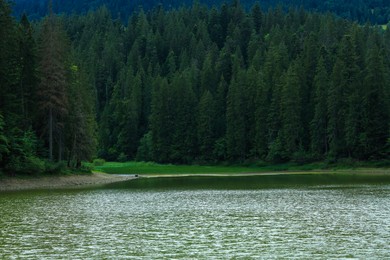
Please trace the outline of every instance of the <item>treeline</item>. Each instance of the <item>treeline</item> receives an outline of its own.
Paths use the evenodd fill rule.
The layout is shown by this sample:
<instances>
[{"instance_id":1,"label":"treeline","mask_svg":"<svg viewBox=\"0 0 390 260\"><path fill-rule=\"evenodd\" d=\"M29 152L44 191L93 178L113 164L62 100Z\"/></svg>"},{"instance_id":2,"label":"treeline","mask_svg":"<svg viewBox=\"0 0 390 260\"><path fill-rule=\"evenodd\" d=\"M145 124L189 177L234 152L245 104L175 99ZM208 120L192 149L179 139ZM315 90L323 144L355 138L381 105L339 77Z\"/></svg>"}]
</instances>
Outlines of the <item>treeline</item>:
<instances>
[{"instance_id":1,"label":"treeline","mask_svg":"<svg viewBox=\"0 0 390 260\"><path fill-rule=\"evenodd\" d=\"M322 13L330 12L344 18L363 23L370 22L374 24L387 24L390 20L390 6L387 0L339 0L337 1L331 0L264 0L260 1L252 0L235 0L248 10L258 1L264 11L281 5L286 11L290 8L298 8L302 7L309 11L321 12ZM75 13L80 14L85 14L91 10L95 10L104 5L110 10L114 18L119 18L126 22L133 12L138 11L141 7L145 10L150 10L160 5L168 9L186 6L191 7L195 1L210 7L219 6L230 1L222 0L200 0L196 1L190 0L134 0L130 1L118 0L80 0L76 1L66 0L53 0L53 7L55 12L69 14ZM37 0L33 1L27 0L15 0L15 15L19 16L25 12L33 19L38 19L47 15L47 10L48 0Z\"/></svg>"},{"instance_id":2,"label":"treeline","mask_svg":"<svg viewBox=\"0 0 390 260\"><path fill-rule=\"evenodd\" d=\"M72 49L68 38L58 19L52 14L41 21L35 31L25 15L17 23L11 16L11 10L8 1L0 0L0 170L10 174L23 173L38 174L44 172L57 172L63 170L66 160L68 168L80 168L82 160L90 160L95 153L96 145L96 126L93 93L93 86L88 84L87 75L79 68L79 60Z\"/></svg>"},{"instance_id":3,"label":"treeline","mask_svg":"<svg viewBox=\"0 0 390 260\"><path fill-rule=\"evenodd\" d=\"M79 166L81 161L95 156L109 160L136 160L170 163L206 163L256 161L280 162L289 161L306 162L318 160L336 161L341 158L364 160L389 158L390 135L389 102L390 31L368 25L364 26L332 16L306 12L301 9L292 9L286 13L280 8L264 11L256 4L247 12L238 2L211 9L198 4L191 7L166 11L161 6L147 12L140 11L131 16L127 25L112 17L106 7L87 14L58 17L51 15L32 27L24 16L18 24L11 18L8 4L1 0L0 40L0 92L0 167L10 172L23 171L35 172L32 167L43 169L43 158L53 161L67 160L70 166ZM96 128L98 143L96 154L95 132Z\"/></svg>"},{"instance_id":4,"label":"treeline","mask_svg":"<svg viewBox=\"0 0 390 260\"><path fill-rule=\"evenodd\" d=\"M149 12L133 14L127 26L111 18L108 10L103 8L86 16L73 16L65 18L64 23L79 57L83 60L96 88L97 115L99 126L99 156L109 160L150 160L160 162L180 163L261 160L276 162L288 161L333 160L346 157L363 160L383 158L389 156L389 95L390 33L377 27L363 26L327 15L314 14L295 9L285 13L279 8L263 12L258 4L247 13L238 2L218 8L210 9L200 5L167 11L160 7Z\"/></svg>"}]
</instances>

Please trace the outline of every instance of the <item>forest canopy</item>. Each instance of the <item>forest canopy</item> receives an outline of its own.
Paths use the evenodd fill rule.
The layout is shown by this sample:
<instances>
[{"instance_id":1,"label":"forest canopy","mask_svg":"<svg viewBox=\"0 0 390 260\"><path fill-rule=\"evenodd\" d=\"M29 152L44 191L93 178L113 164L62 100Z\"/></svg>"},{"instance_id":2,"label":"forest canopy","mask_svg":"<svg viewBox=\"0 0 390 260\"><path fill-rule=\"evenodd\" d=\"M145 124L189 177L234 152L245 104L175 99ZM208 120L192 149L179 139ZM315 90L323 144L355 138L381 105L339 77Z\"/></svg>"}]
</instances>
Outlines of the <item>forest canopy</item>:
<instances>
[{"instance_id":1,"label":"forest canopy","mask_svg":"<svg viewBox=\"0 0 390 260\"><path fill-rule=\"evenodd\" d=\"M390 87L389 83L390 59L390 31L378 26L363 25L327 14L320 14L292 8L286 12L281 6L266 11L256 4L247 9L237 1L214 8L199 4L166 11L161 5L148 11L141 10L131 14L126 25L111 15L109 9L103 7L83 15L76 14L57 16L52 13L32 25L25 14L18 22L12 17L10 5L5 0L0 0L0 168L7 172L31 172L52 170L45 162L67 161L68 167L79 167L81 161L97 157L121 161L129 160L152 161L164 163L198 163L243 162L247 160L264 161L275 163L290 161L303 162L322 160L336 161L341 158L350 158L358 160L374 160L389 158L390 134Z\"/></svg>"},{"instance_id":2,"label":"forest canopy","mask_svg":"<svg viewBox=\"0 0 390 260\"><path fill-rule=\"evenodd\" d=\"M248 11L255 3L259 3L263 10L280 6L285 10L292 8L303 8L309 11L324 13L330 12L344 18L363 23L369 22L375 24L387 24L390 20L390 6L387 0L287 0L239 0L240 4ZM125 21L131 16L134 11L139 11L141 7L146 11L150 10L159 5L167 9L192 6L196 2L212 7L219 7L223 4L231 1L224 0L134 0L130 1L116 0L53 0L53 8L56 13L64 13L69 15L73 13L80 14L85 14L91 10L96 10L104 5L109 9L114 18L120 18ZM15 0L14 14L19 17L24 12L29 14L30 18L37 19L48 14L47 8L49 0Z\"/></svg>"}]
</instances>

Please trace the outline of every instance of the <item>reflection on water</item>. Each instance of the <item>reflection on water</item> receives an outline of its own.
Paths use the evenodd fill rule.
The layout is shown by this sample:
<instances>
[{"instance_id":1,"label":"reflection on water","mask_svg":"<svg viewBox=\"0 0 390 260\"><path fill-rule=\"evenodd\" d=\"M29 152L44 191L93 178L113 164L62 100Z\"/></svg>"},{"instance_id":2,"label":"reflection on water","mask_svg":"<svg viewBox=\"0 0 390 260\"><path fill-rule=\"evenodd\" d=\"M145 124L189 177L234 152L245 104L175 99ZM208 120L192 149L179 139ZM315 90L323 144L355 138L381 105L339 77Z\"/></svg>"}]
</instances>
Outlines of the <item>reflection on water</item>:
<instances>
[{"instance_id":1,"label":"reflection on water","mask_svg":"<svg viewBox=\"0 0 390 260\"><path fill-rule=\"evenodd\" d=\"M143 179L101 189L85 190L21 192L0 194L0 258L21 258L36 259L47 258L68 259L105 258L164 259L181 258L203 259L292 258L333 258L384 259L390 257L390 184L379 185L359 183L348 185L333 181L320 185L310 182L296 181L289 187L285 181L270 182L272 178L266 179L249 177L240 178Z\"/></svg>"}]
</instances>

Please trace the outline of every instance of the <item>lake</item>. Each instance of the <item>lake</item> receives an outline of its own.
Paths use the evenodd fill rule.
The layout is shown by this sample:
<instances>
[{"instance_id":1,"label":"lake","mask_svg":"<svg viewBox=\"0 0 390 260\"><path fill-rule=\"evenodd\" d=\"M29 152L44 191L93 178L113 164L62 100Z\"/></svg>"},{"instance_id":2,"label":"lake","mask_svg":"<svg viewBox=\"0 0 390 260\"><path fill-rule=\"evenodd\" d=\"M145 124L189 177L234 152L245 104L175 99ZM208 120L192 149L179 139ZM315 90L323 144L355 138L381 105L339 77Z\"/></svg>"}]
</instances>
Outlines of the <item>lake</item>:
<instances>
[{"instance_id":1,"label":"lake","mask_svg":"<svg viewBox=\"0 0 390 260\"><path fill-rule=\"evenodd\" d=\"M346 178L323 176L249 176L245 177L201 177L140 179L118 184L100 187L80 189L29 191L0 193L0 258L5 259L156 259L277 259L285 258L306 259L338 259L342 258L369 259L385 259L390 257L390 181L355 178L348 182Z\"/></svg>"}]
</instances>

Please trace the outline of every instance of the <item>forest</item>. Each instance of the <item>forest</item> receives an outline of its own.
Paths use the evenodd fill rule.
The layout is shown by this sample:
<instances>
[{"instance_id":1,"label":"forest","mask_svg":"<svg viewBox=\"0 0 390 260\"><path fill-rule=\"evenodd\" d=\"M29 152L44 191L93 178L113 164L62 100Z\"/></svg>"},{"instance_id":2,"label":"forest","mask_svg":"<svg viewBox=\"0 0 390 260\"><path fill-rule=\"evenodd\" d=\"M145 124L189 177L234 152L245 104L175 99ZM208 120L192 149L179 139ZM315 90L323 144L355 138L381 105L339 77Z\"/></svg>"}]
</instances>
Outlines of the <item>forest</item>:
<instances>
[{"instance_id":1,"label":"forest","mask_svg":"<svg viewBox=\"0 0 390 260\"><path fill-rule=\"evenodd\" d=\"M6 0L0 0L0 170L6 173L25 173L56 172L60 167L79 168L82 162L97 158L113 161L152 161L161 163L192 164L242 163L248 161L276 163L292 161L302 163L317 161L335 162L343 158L365 161L387 159L390 155L390 31L370 24L362 24L331 15L308 12L301 8L291 8L287 11L281 6L265 10L258 4L248 7L236 1L213 8L197 3L191 6L167 10L161 5L146 11L141 10L133 12L126 23L112 15L108 8L102 7L84 14L56 15L51 11L40 20L31 23L26 15L13 19L11 6Z\"/></svg>"},{"instance_id":2,"label":"forest","mask_svg":"<svg viewBox=\"0 0 390 260\"><path fill-rule=\"evenodd\" d=\"M340 17L363 23L369 22L373 24L387 24L390 20L390 6L387 0L287 0L239 0L240 4L248 11L255 3L259 3L262 9L265 10L279 6L286 10L290 8L298 8L302 7L309 11L324 13L328 12L337 14ZM137 11L141 8L148 11L159 5L167 9L192 6L196 2L212 7L219 7L223 4L229 1L223 0L134 0L130 1L118 0L53 0L53 8L56 13L63 13L70 14L74 13L81 14L85 14L91 10L97 10L100 6L105 5L110 11L114 18L119 18L127 22L128 17L135 11ZM14 14L19 17L25 12L28 13L30 18L34 19L38 19L45 16L48 12L47 6L49 0L15 0Z\"/></svg>"}]
</instances>

